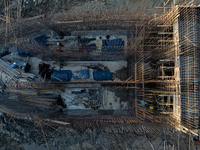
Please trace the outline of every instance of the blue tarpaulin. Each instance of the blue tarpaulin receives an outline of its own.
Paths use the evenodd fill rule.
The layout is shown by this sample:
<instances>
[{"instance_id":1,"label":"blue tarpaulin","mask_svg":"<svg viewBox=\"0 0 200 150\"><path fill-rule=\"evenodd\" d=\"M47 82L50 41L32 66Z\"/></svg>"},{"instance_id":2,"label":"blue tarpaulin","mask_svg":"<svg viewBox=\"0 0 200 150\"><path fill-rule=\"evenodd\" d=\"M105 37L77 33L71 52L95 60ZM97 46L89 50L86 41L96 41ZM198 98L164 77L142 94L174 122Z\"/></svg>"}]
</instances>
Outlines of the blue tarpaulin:
<instances>
[{"instance_id":1,"label":"blue tarpaulin","mask_svg":"<svg viewBox=\"0 0 200 150\"><path fill-rule=\"evenodd\" d=\"M24 49L18 48L17 47L18 54L19 56L24 57L31 57L31 55L23 50Z\"/></svg>"},{"instance_id":2,"label":"blue tarpaulin","mask_svg":"<svg viewBox=\"0 0 200 150\"><path fill-rule=\"evenodd\" d=\"M41 36L37 37L36 36L35 41L36 41L42 45L45 46L47 46L47 37L44 35Z\"/></svg>"},{"instance_id":3,"label":"blue tarpaulin","mask_svg":"<svg viewBox=\"0 0 200 150\"><path fill-rule=\"evenodd\" d=\"M72 72L69 70L62 70L60 71L53 71L53 73L51 75L51 81L70 81L72 77Z\"/></svg>"},{"instance_id":4,"label":"blue tarpaulin","mask_svg":"<svg viewBox=\"0 0 200 150\"><path fill-rule=\"evenodd\" d=\"M124 47L124 40L123 42L121 38L118 39L110 40L103 40L102 43L102 51L122 51Z\"/></svg>"},{"instance_id":5,"label":"blue tarpaulin","mask_svg":"<svg viewBox=\"0 0 200 150\"><path fill-rule=\"evenodd\" d=\"M93 76L94 80L98 81L111 80L112 80L112 73L108 70L105 70L101 71L95 71L93 72Z\"/></svg>"},{"instance_id":6,"label":"blue tarpaulin","mask_svg":"<svg viewBox=\"0 0 200 150\"><path fill-rule=\"evenodd\" d=\"M96 40L96 38L80 38L80 42L83 43L88 43L92 41Z\"/></svg>"},{"instance_id":7,"label":"blue tarpaulin","mask_svg":"<svg viewBox=\"0 0 200 150\"><path fill-rule=\"evenodd\" d=\"M73 79L77 80L80 79L88 79L89 77L89 70L78 70L80 71L75 71L73 74Z\"/></svg>"},{"instance_id":8,"label":"blue tarpaulin","mask_svg":"<svg viewBox=\"0 0 200 150\"><path fill-rule=\"evenodd\" d=\"M96 44L94 43L88 44L92 41L95 41L97 39L95 38L80 38L80 42L82 43L81 49L84 50L88 51L92 51L96 49Z\"/></svg>"}]
</instances>

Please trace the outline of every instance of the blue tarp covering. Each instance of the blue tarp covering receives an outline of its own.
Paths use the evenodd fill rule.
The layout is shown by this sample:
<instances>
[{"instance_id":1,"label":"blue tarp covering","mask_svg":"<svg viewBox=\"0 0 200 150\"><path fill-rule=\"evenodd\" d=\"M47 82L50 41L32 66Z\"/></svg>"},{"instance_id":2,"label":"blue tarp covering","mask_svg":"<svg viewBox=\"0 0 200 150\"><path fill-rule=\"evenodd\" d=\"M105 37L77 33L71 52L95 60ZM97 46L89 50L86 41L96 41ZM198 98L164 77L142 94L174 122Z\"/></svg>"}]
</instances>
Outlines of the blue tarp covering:
<instances>
[{"instance_id":1,"label":"blue tarp covering","mask_svg":"<svg viewBox=\"0 0 200 150\"><path fill-rule=\"evenodd\" d=\"M37 37L35 38L35 42L36 41L42 45L45 46L47 46L47 37L45 35L41 35L43 36Z\"/></svg>"},{"instance_id":2,"label":"blue tarp covering","mask_svg":"<svg viewBox=\"0 0 200 150\"><path fill-rule=\"evenodd\" d=\"M62 70L60 71L53 71L53 73L51 75L51 81L70 81L72 77L72 72L69 70Z\"/></svg>"},{"instance_id":3,"label":"blue tarp covering","mask_svg":"<svg viewBox=\"0 0 200 150\"><path fill-rule=\"evenodd\" d=\"M89 70L78 70L80 71L75 71L73 74L73 79L77 80L80 79L88 79L89 77Z\"/></svg>"},{"instance_id":4,"label":"blue tarp covering","mask_svg":"<svg viewBox=\"0 0 200 150\"><path fill-rule=\"evenodd\" d=\"M18 54L19 56L24 57L30 57L31 55L23 50L24 49L18 48L17 47Z\"/></svg>"},{"instance_id":5,"label":"blue tarp covering","mask_svg":"<svg viewBox=\"0 0 200 150\"><path fill-rule=\"evenodd\" d=\"M123 51L124 45L124 40L123 42L121 38L117 39L111 40L103 40L102 43L102 51L114 51L112 52L117 51Z\"/></svg>"},{"instance_id":6,"label":"blue tarp covering","mask_svg":"<svg viewBox=\"0 0 200 150\"><path fill-rule=\"evenodd\" d=\"M92 51L96 49L96 44L94 43L89 44L89 42L94 41L97 39L95 38L80 38L80 43L81 41L82 45L81 49L83 50Z\"/></svg>"},{"instance_id":7,"label":"blue tarp covering","mask_svg":"<svg viewBox=\"0 0 200 150\"><path fill-rule=\"evenodd\" d=\"M96 38L80 38L80 42L82 43L86 43L96 40Z\"/></svg>"},{"instance_id":8,"label":"blue tarp covering","mask_svg":"<svg viewBox=\"0 0 200 150\"><path fill-rule=\"evenodd\" d=\"M111 80L112 80L112 74L109 70L106 70L102 71L95 71L93 72L93 76L94 80L98 81Z\"/></svg>"}]
</instances>

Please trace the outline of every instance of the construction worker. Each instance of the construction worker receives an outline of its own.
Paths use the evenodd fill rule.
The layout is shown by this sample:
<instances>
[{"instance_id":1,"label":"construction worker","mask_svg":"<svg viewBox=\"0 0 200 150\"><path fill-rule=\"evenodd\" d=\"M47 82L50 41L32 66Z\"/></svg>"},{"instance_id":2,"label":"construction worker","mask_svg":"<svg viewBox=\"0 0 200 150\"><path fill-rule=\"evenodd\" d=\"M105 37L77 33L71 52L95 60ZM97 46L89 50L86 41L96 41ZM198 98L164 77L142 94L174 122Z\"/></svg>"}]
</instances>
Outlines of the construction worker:
<instances>
[{"instance_id":1,"label":"construction worker","mask_svg":"<svg viewBox=\"0 0 200 150\"><path fill-rule=\"evenodd\" d=\"M96 43L97 47L97 52L101 52L102 44L102 38L100 36L99 39L96 41L97 45Z\"/></svg>"},{"instance_id":2,"label":"construction worker","mask_svg":"<svg viewBox=\"0 0 200 150\"><path fill-rule=\"evenodd\" d=\"M11 64L11 68L13 68L13 69L17 67L16 64L16 62L14 62Z\"/></svg>"},{"instance_id":3,"label":"construction worker","mask_svg":"<svg viewBox=\"0 0 200 150\"><path fill-rule=\"evenodd\" d=\"M154 110L154 106L150 106L148 107L152 110Z\"/></svg>"}]
</instances>

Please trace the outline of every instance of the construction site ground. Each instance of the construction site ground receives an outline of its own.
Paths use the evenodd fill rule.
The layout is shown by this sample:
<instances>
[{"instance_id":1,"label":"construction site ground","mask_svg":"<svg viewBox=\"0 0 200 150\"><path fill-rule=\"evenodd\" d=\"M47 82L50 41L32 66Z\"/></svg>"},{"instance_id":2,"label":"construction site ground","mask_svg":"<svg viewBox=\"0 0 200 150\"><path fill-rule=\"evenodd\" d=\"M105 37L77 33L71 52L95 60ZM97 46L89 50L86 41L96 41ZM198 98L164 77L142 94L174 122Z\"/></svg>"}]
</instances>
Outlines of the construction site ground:
<instances>
[{"instance_id":1,"label":"construction site ground","mask_svg":"<svg viewBox=\"0 0 200 150\"><path fill-rule=\"evenodd\" d=\"M107 132L108 131L103 129L100 131L88 131L84 133L80 133L72 128L64 127L59 127L48 125L42 125L39 121L35 124L29 121L20 120L9 117L3 115L0 118L0 150L33 150L37 149L46 150L67 150L65 149L74 150L92 150L96 149L107 150L107 149L114 150L118 149L127 150L139 149L150 150L150 149L163 150L164 148L164 143L166 144L165 149L173 149L173 143L176 149L179 144L179 149L189 149L188 144L190 141L190 149L192 150L197 148L198 150L198 145L194 144L191 138L189 142L189 136L182 133L176 132L168 134L168 133L164 131L169 131L164 127L156 127L160 129L157 132L146 135L142 132L137 134L131 131L125 133L121 133L116 129L115 131ZM145 128L149 128L146 125Z\"/></svg>"},{"instance_id":2,"label":"construction site ground","mask_svg":"<svg viewBox=\"0 0 200 150\"><path fill-rule=\"evenodd\" d=\"M0 150L106 150L194 150L200 149L200 145L195 142L194 137L189 130L183 132L178 129L180 122L173 121L173 117L170 116L173 112L167 103L170 97L165 101L164 93L176 94L177 98L179 93L172 88L175 87L174 72L167 71L166 76L163 69L159 79L156 78L164 66L157 63L160 59L166 61L163 56L162 45L154 49L152 47L159 43L171 42L173 37L169 36L167 40L163 39L159 40L160 37L154 37L156 32L157 35L173 34L172 30L163 32L158 31L153 31L154 27L158 28L166 26L172 26L167 19L164 25L160 25L159 22L152 27L152 33L146 30L151 23L157 20L159 12L150 14L148 18L154 18L147 25L146 18L142 18L144 12L148 13L161 4L165 6L164 0L149 0L145 2L128 0L23 0L15 1L11 0L4 5L10 8L4 8L3 2L0 2L0 17L2 24L6 24L5 31L1 30L5 39L0 42L3 51L6 46L9 42L14 45L13 39L8 39L7 31L9 27L14 39L15 37L15 29L19 43L15 42L17 48L24 44L24 48L26 52L33 52L33 57L22 57L18 56L17 49L13 50L9 46L10 54L5 56L0 60L2 69L1 73L1 79L5 81L6 85L5 92L1 84L0 103ZM58 70L71 70L72 74L76 71L85 69L89 70L89 79L74 80L72 76L71 81L56 82L51 79L42 76L39 72L41 63L50 64L50 70L52 74ZM95 42L102 37L107 43L110 39L105 36L110 35L111 40L121 38L124 42L123 49L118 53L108 52L102 48L98 48L93 51L85 50L80 43L80 35L85 38L95 38ZM37 42L26 46L29 36L33 38L43 34L49 35L55 33L56 28L60 30L58 38L54 36L50 39L47 43L46 49ZM95 67L103 68L101 71L109 70L112 74L112 80L104 81L94 81L93 73ZM31 64L30 74L22 73L22 69L11 69L10 64L15 65L12 63L13 58L18 58ZM163 95L162 99L170 110L165 112L165 108L159 109L158 105L154 106L153 99L158 99L158 95ZM123 14L123 10L132 10L132 8L139 10L132 21L128 19L129 14ZM65 26L66 21L62 16L64 14L73 14L72 20L67 20L68 29ZM115 18L115 13L109 20L105 14L114 11L119 12L119 18ZM195 122L189 118L188 123L192 125L194 123L197 130L199 129L199 117ZM36 16L37 23L29 24L29 19L32 20ZM20 41L23 36L28 39L25 43L20 44ZM63 36L61 32L65 32L68 44L66 44ZM6 71L12 75L8 79L6 75L2 76ZM193 115L193 111L186 111L186 116ZM19 28L28 30L32 28L30 32L16 30ZM85 14L80 17L84 21L77 19L84 10ZM174 52L169 51L168 58L172 54L174 59ZM14 7L22 1L22 7ZM10 24L14 20L17 25L9 26ZM105 18L107 23L102 22L97 21ZM70 38L74 38L73 45L71 48L71 43ZM168 68L174 69L174 66L169 63ZM64 46L55 40L64 41ZM159 57L156 50L162 51ZM90 17L90 13L94 14L95 18ZM127 17L120 18L121 13ZM25 22L21 21L23 17L27 19ZM48 42L54 40L51 46ZM15 72L20 78L15 78ZM153 36L149 41L149 34ZM49 26L48 22L55 23ZM163 12L167 14L165 7ZM77 49L74 52L74 44ZM34 28L35 24L39 29ZM122 29L117 30L121 25ZM9 12L11 16L5 14ZM113 28L108 31L107 28ZM45 23L41 24L40 20ZM18 23L23 25L17 26ZM87 17L83 16L87 13ZM48 21L44 19L48 17ZM97 19L95 21L89 19ZM66 104L63 108L63 103ZM157 9L163 9L163 7Z\"/></svg>"}]
</instances>

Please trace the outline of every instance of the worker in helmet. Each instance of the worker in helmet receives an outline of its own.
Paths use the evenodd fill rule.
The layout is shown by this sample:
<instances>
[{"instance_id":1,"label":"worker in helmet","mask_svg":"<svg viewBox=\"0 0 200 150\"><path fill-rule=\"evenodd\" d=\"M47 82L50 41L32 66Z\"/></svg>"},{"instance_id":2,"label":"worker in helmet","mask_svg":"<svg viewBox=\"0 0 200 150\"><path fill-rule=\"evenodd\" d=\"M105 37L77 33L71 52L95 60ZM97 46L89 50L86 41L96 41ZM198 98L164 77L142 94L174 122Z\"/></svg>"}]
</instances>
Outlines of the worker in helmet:
<instances>
[{"instance_id":1,"label":"worker in helmet","mask_svg":"<svg viewBox=\"0 0 200 150\"><path fill-rule=\"evenodd\" d=\"M11 68L13 68L13 69L17 67L16 64L16 62L14 62L11 64Z\"/></svg>"}]
</instances>

